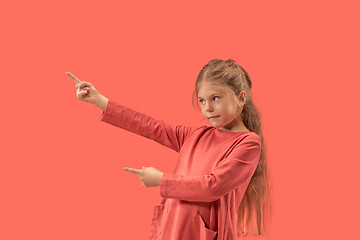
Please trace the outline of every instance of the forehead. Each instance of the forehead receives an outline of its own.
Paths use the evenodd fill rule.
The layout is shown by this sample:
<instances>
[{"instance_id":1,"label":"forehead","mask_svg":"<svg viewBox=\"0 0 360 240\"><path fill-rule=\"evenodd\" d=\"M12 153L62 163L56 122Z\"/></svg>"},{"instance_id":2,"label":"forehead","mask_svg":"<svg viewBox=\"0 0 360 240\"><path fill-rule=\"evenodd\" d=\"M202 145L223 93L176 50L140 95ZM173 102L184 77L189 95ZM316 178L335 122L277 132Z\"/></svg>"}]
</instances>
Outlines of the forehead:
<instances>
[{"instance_id":1,"label":"forehead","mask_svg":"<svg viewBox=\"0 0 360 240\"><path fill-rule=\"evenodd\" d=\"M210 96L216 94L225 94L229 92L229 89L220 85L213 84L206 81L204 81L199 85L198 89L198 93L197 94L199 98L204 97Z\"/></svg>"}]
</instances>

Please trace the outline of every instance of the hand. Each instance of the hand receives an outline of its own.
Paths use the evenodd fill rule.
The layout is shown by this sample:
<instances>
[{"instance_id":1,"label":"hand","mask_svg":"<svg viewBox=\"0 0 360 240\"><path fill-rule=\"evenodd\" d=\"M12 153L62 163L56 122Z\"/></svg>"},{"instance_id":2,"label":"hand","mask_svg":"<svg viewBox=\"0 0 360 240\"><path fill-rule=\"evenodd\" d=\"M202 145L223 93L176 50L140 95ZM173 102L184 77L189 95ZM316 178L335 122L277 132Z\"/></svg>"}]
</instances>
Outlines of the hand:
<instances>
[{"instance_id":1,"label":"hand","mask_svg":"<svg viewBox=\"0 0 360 240\"><path fill-rule=\"evenodd\" d=\"M87 82L81 81L79 79L69 72L66 72L66 73L76 84L77 94L77 98L86 102L87 102L95 104L97 100L98 99L102 96L91 83Z\"/></svg>"},{"instance_id":2,"label":"hand","mask_svg":"<svg viewBox=\"0 0 360 240\"><path fill-rule=\"evenodd\" d=\"M139 175L142 182L144 186L149 187L155 187L160 185L161 181L161 179L164 173L155 168L151 167L141 167L144 169L138 169L128 168L126 167L122 169Z\"/></svg>"}]
</instances>

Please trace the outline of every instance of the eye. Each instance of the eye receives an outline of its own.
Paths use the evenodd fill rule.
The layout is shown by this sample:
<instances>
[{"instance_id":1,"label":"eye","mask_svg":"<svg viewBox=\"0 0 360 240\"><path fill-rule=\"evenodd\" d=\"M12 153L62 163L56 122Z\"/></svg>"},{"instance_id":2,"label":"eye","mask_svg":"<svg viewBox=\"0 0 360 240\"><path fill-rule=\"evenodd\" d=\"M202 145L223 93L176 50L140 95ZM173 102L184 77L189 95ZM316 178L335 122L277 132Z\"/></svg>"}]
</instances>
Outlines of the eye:
<instances>
[{"instance_id":1,"label":"eye","mask_svg":"<svg viewBox=\"0 0 360 240\"><path fill-rule=\"evenodd\" d=\"M215 100L215 101L220 99L220 97L219 96L215 96L214 95L213 100Z\"/></svg>"},{"instance_id":2,"label":"eye","mask_svg":"<svg viewBox=\"0 0 360 240\"><path fill-rule=\"evenodd\" d=\"M203 101L205 100L201 99L198 101L202 104L205 102Z\"/></svg>"}]
</instances>

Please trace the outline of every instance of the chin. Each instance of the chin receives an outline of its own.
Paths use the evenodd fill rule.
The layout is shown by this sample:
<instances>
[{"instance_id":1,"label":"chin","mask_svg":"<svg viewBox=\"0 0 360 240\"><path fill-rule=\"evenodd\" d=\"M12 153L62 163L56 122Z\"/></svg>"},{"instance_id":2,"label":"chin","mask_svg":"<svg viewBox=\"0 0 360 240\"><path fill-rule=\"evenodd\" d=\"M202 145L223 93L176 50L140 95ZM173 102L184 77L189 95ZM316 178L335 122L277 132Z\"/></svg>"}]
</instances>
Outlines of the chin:
<instances>
[{"instance_id":1,"label":"chin","mask_svg":"<svg viewBox=\"0 0 360 240\"><path fill-rule=\"evenodd\" d=\"M218 128L218 129L224 127L220 125L218 125L214 124L216 125L212 124L213 127Z\"/></svg>"}]
</instances>

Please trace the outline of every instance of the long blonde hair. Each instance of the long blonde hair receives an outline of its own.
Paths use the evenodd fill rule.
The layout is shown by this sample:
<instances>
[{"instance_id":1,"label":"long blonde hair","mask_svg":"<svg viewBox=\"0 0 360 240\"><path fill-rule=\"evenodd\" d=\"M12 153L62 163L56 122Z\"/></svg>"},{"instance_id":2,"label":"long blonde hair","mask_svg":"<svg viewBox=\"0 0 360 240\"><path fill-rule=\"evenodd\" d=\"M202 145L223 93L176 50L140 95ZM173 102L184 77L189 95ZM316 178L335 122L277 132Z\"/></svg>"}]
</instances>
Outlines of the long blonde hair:
<instances>
[{"instance_id":1,"label":"long blonde hair","mask_svg":"<svg viewBox=\"0 0 360 240\"><path fill-rule=\"evenodd\" d=\"M206 64L199 73L195 86L195 90L193 96L192 103L196 102L196 107L198 107L197 95L199 84L204 80L208 81L214 84L229 87L236 97L242 91L246 91L246 102L240 114L240 116L246 128L260 136L261 140L261 149L259 161L256 169L246 190L238 210L237 219L237 231L238 237L250 235L266 235L268 232L268 226L271 215L270 182L264 140L261 127L260 115L252 100L251 91L252 83L247 72L232 59L225 60L213 59Z\"/></svg>"}]
</instances>

